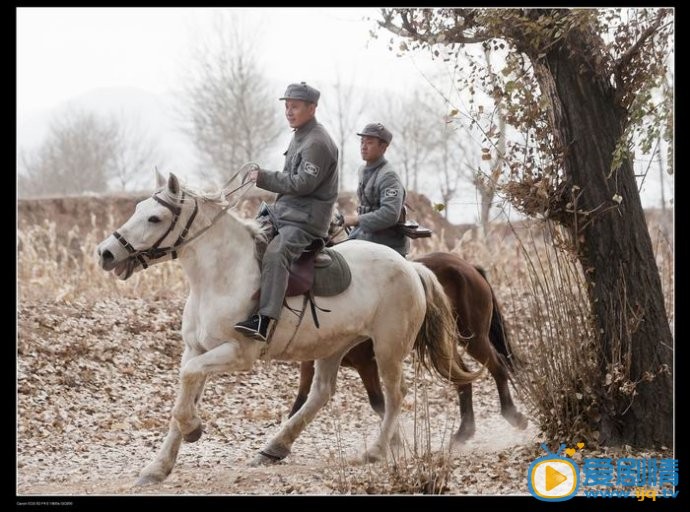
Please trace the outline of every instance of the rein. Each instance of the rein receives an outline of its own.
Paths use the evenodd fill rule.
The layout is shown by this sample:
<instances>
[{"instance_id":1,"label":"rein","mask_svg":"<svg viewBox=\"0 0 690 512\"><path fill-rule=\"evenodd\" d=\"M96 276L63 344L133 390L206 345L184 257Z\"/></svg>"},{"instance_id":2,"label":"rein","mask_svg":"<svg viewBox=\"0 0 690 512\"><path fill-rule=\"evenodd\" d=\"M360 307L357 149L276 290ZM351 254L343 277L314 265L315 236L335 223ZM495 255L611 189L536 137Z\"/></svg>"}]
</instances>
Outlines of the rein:
<instances>
[{"instance_id":1,"label":"rein","mask_svg":"<svg viewBox=\"0 0 690 512\"><path fill-rule=\"evenodd\" d=\"M192 195L188 195L194 199L194 209L181 233L172 245L164 247L158 247L176 226L182 211L182 206L188 194L183 190L179 205L173 204L159 197L157 192L152 195L153 199L173 213L172 222L165 232L149 249L137 250L117 231L113 232L113 236L119 241L132 257L138 260L145 270L149 265L144 257L154 260L159 259L168 254L172 254L172 259L177 259L179 250L200 236L214 225L217 221L227 210L236 206L244 194L240 195L233 204L227 203L211 220L210 224L201 229L188 239L186 237L198 213L198 199ZM224 195L228 197L243 188L254 183L248 181Z\"/></svg>"},{"instance_id":2,"label":"rein","mask_svg":"<svg viewBox=\"0 0 690 512\"><path fill-rule=\"evenodd\" d=\"M346 235L350 236L351 228L344 224L344 217L338 210L335 215L335 222L332 221L331 225L335 225L339 227L331 233L327 242L327 246L331 245L335 245L342 242L335 242L335 239L344 231Z\"/></svg>"},{"instance_id":3,"label":"rein","mask_svg":"<svg viewBox=\"0 0 690 512\"><path fill-rule=\"evenodd\" d=\"M333 241L337 237L344 231L346 235L349 235L352 229L348 226L342 226L337 230L329 237L329 241ZM340 242L332 242L336 244Z\"/></svg>"}]
</instances>

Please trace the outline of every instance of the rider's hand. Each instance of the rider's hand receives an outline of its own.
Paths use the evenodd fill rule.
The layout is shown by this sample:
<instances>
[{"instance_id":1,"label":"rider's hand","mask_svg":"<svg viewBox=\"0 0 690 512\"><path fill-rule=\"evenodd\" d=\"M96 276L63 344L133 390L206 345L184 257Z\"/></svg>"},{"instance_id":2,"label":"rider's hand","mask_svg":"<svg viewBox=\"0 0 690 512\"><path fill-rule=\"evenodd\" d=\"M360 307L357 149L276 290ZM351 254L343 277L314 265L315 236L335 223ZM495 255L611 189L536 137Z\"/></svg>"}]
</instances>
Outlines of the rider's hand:
<instances>
[{"instance_id":1,"label":"rider's hand","mask_svg":"<svg viewBox=\"0 0 690 512\"><path fill-rule=\"evenodd\" d=\"M344 216L344 224L346 227L357 226L358 224L358 216L355 212L355 214L347 215Z\"/></svg>"},{"instance_id":2,"label":"rider's hand","mask_svg":"<svg viewBox=\"0 0 690 512\"><path fill-rule=\"evenodd\" d=\"M241 174L241 182L243 185L248 182L255 183L257 180L258 174L260 170L260 166L254 162L248 162L243 164L239 171Z\"/></svg>"}]
</instances>

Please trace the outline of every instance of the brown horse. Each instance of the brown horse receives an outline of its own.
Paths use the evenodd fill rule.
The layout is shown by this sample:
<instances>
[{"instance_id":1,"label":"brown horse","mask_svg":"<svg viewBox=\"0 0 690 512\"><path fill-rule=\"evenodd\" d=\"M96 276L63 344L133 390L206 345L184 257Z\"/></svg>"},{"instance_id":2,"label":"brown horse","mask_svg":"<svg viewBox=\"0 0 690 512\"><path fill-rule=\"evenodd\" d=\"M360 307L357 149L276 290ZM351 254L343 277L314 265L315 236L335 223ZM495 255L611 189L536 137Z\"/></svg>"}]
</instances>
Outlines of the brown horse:
<instances>
[{"instance_id":1,"label":"brown horse","mask_svg":"<svg viewBox=\"0 0 690 512\"><path fill-rule=\"evenodd\" d=\"M523 429L527 427L527 418L519 412L513 402L509 388L510 375L515 369L517 363L505 331L502 315L492 289L483 270L470 264L452 253L434 252L416 259L433 271L443 286L455 313L460 342L464 344L467 351L474 359L486 366L496 382L501 406L501 413L508 422L516 428ZM382 417L384 412L384 400L371 341L367 340L351 349L342 360L342 365L355 368L358 372L366 389L371 406ZM461 443L472 437L476 431L472 401L472 384L457 385L461 418L460 427L453 437L454 442ZM306 400L314 374L314 366L312 361L301 362L299 391L289 416L295 414ZM457 352L456 359L463 369L468 370Z\"/></svg>"}]
</instances>

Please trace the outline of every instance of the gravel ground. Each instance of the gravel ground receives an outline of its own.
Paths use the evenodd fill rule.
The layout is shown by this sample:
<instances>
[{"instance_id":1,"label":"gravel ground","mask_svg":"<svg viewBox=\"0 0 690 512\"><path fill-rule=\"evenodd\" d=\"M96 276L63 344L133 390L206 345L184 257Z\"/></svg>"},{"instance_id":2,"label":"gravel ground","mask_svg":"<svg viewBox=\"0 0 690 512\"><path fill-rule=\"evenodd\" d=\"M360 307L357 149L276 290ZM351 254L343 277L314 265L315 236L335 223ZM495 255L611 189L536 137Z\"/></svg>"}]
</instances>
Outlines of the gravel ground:
<instances>
[{"instance_id":1,"label":"gravel ground","mask_svg":"<svg viewBox=\"0 0 690 512\"><path fill-rule=\"evenodd\" d=\"M299 376L297 363L257 363L252 372L214 377L206 387L200 410L205 432L197 443L183 444L174 471L163 483L144 487L133 486L139 471L151 460L163 441L175 395L182 342L179 332L183 300L148 301L122 298L97 302L23 302L18 307L18 350L17 495L85 496L140 495L260 495L407 494L433 491L459 495L527 495L526 469L534 459L543 455L538 430L532 421L525 431L514 430L500 415L494 380L487 374L475 385L474 400L478 432L466 445L449 449L448 443L460 420L454 388L431 377L415 374L411 361L406 367L409 389L403 409L403 448L380 464L361 464L360 455L376 434L379 419L370 408L355 370L341 368L336 395L296 441L291 456L277 465L255 468L247 464L285 420L295 394Z\"/></svg>"}]
</instances>

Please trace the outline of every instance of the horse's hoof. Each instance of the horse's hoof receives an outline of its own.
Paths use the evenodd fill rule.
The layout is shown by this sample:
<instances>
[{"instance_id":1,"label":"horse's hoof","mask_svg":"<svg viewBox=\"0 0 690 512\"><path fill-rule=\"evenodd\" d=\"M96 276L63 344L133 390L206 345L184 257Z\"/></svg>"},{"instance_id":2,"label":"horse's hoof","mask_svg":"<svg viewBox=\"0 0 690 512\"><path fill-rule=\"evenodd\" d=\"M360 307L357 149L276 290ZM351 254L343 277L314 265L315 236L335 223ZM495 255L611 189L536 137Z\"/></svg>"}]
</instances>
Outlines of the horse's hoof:
<instances>
[{"instance_id":1,"label":"horse's hoof","mask_svg":"<svg viewBox=\"0 0 690 512\"><path fill-rule=\"evenodd\" d=\"M282 458L266 454L263 452L259 452L249 464L250 467L256 467L261 466L272 465L279 462L284 459Z\"/></svg>"},{"instance_id":2,"label":"horse's hoof","mask_svg":"<svg viewBox=\"0 0 690 512\"><path fill-rule=\"evenodd\" d=\"M383 457L380 449L373 448L366 451L363 455L363 461L366 463L373 463L381 461Z\"/></svg>"},{"instance_id":3,"label":"horse's hoof","mask_svg":"<svg viewBox=\"0 0 690 512\"><path fill-rule=\"evenodd\" d=\"M475 429L468 429L464 430L459 430L453 435L452 440L453 445L461 445L467 442L473 437L475 433Z\"/></svg>"},{"instance_id":4,"label":"horse's hoof","mask_svg":"<svg viewBox=\"0 0 690 512\"><path fill-rule=\"evenodd\" d=\"M515 427L521 430L525 430L526 429L528 425L528 421L527 417L526 417L520 413L518 413L519 417L516 421Z\"/></svg>"},{"instance_id":5,"label":"horse's hoof","mask_svg":"<svg viewBox=\"0 0 690 512\"><path fill-rule=\"evenodd\" d=\"M201 423L197 428L188 433L183 435L184 440L187 442L191 443L195 442L199 440L203 432L203 429Z\"/></svg>"},{"instance_id":6,"label":"horse's hoof","mask_svg":"<svg viewBox=\"0 0 690 512\"><path fill-rule=\"evenodd\" d=\"M144 486L156 484L160 483L165 477L160 477L153 475L141 475L135 483L135 486L139 487L140 486Z\"/></svg>"},{"instance_id":7,"label":"horse's hoof","mask_svg":"<svg viewBox=\"0 0 690 512\"><path fill-rule=\"evenodd\" d=\"M507 421L514 427L520 430L525 430L528 425L528 420L526 416L518 412L514 413L506 416Z\"/></svg>"}]
</instances>

